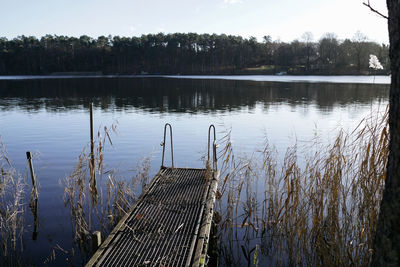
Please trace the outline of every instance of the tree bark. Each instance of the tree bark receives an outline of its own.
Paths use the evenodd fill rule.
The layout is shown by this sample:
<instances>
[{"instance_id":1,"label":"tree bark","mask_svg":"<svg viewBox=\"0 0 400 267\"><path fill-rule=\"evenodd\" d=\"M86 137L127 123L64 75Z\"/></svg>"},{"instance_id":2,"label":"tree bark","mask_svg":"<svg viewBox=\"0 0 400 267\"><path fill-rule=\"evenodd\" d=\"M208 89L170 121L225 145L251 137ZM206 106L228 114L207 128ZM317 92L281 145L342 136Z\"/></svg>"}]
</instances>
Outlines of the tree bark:
<instances>
[{"instance_id":1,"label":"tree bark","mask_svg":"<svg viewBox=\"0 0 400 267\"><path fill-rule=\"evenodd\" d=\"M390 47L391 75L391 82L389 102L389 131L390 135L389 150L389 155L387 167L387 174L383 196L375 239L372 266L400 266L400 0L387 0L388 14L388 23Z\"/></svg>"}]
</instances>

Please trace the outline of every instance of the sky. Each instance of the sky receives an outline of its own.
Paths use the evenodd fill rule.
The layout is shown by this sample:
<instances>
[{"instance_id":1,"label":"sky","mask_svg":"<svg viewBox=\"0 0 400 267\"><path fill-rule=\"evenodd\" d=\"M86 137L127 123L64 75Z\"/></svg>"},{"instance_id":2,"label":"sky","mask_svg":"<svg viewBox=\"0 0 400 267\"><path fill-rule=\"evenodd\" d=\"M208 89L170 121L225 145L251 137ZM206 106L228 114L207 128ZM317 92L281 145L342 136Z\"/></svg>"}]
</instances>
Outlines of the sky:
<instances>
[{"instance_id":1,"label":"sky","mask_svg":"<svg viewBox=\"0 0 400 267\"><path fill-rule=\"evenodd\" d=\"M166 33L182 32L209 33L239 35L247 38L253 36L262 42L262 37L268 35L274 40L279 40L289 42L301 38L304 32L311 32L315 41L328 32L335 32L340 39L353 38L358 30L371 40L380 43L388 43L387 21L372 12L362 4L364 0L195 0L45 0L0 0L0 37L11 39L21 35L41 37L47 34L74 36L88 35L92 37L115 35L130 37L144 34L161 32ZM370 0L371 5L382 13L387 14L386 0Z\"/></svg>"}]
</instances>

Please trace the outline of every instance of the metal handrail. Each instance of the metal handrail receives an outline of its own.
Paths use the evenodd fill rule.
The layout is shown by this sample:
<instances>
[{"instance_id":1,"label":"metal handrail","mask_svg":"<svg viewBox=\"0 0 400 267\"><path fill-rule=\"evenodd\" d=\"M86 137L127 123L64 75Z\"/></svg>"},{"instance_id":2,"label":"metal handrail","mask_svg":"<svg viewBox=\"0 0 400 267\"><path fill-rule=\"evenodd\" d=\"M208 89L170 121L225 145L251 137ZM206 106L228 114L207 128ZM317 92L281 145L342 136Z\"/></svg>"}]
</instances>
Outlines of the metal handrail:
<instances>
[{"instance_id":1,"label":"metal handrail","mask_svg":"<svg viewBox=\"0 0 400 267\"><path fill-rule=\"evenodd\" d=\"M214 138L213 145L213 171L217 171L217 155L216 150L217 146L216 141L216 132L215 127L212 123L209 127L208 134L208 163L210 160L210 133L212 128L213 130L213 134Z\"/></svg>"},{"instance_id":2,"label":"metal handrail","mask_svg":"<svg viewBox=\"0 0 400 267\"><path fill-rule=\"evenodd\" d=\"M171 150L171 154L172 168L174 168L174 164L173 149L173 143L172 130L172 126L168 123L166 123L164 127L164 134L163 143L162 141L161 146L163 146L162 159L162 163L161 168L163 168L165 167L164 164L165 145L166 137L166 132L168 126L170 130L170 136Z\"/></svg>"}]
</instances>

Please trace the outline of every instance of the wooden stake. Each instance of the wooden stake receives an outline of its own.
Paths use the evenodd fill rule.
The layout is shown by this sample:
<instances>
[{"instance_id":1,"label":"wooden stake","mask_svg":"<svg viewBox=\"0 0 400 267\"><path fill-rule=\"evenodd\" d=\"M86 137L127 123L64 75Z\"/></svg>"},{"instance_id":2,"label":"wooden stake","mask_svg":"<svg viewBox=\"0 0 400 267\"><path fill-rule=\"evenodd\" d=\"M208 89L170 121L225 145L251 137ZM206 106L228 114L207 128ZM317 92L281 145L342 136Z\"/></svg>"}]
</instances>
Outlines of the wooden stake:
<instances>
[{"instance_id":1,"label":"wooden stake","mask_svg":"<svg viewBox=\"0 0 400 267\"><path fill-rule=\"evenodd\" d=\"M32 156L30 152L28 151L27 150L26 154L30 169L31 176L33 189L34 193L34 196L36 200L38 199L38 195L36 181L36 177L34 171L32 160Z\"/></svg>"},{"instance_id":2,"label":"wooden stake","mask_svg":"<svg viewBox=\"0 0 400 267\"><path fill-rule=\"evenodd\" d=\"M32 204L32 206L31 208L34 219L34 228L33 232L32 237L33 240L37 240L39 224L38 221L38 201L39 200L35 199Z\"/></svg>"},{"instance_id":3,"label":"wooden stake","mask_svg":"<svg viewBox=\"0 0 400 267\"><path fill-rule=\"evenodd\" d=\"M95 167L94 148L94 144L93 123L93 103L90 103L89 108L90 106L90 137L91 149L89 169L90 171L90 182L89 180L91 194L93 203L95 203L96 198L96 194L92 194L96 192L96 188ZM91 226L91 213L90 200L89 203L89 229Z\"/></svg>"},{"instance_id":4,"label":"wooden stake","mask_svg":"<svg viewBox=\"0 0 400 267\"><path fill-rule=\"evenodd\" d=\"M93 125L93 103L90 103L90 134L91 152L91 169L90 167L91 173L91 177L95 182L95 168L94 151L94 142Z\"/></svg>"},{"instance_id":5,"label":"wooden stake","mask_svg":"<svg viewBox=\"0 0 400 267\"><path fill-rule=\"evenodd\" d=\"M93 127L93 103L90 103L90 134L91 150L91 154L93 157L94 153L94 144Z\"/></svg>"},{"instance_id":6,"label":"wooden stake","mask_svg":"<svg viewBox=\"0 0 400 267\"><path fill-rule=\"evenodd\" d=\"M94 254L99 247L100 247L101 243L101 233L98 231L94 231L92 234L92 246L93 252Z\"/></svg>"}]
</instances>

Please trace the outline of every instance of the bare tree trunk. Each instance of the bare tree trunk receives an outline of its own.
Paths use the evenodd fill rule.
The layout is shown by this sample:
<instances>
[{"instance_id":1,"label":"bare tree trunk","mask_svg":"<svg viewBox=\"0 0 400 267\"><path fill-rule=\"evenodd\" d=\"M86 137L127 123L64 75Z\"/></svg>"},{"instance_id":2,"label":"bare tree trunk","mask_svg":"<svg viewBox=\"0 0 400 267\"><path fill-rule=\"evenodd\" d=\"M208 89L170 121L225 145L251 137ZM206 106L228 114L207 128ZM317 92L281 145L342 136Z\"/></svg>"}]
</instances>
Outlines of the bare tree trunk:
<instances>
[{"instance_id":1,"label":"bare tree trunk","mask_svg":"<svg viewBox=\"0 0 400 267\"><path fill-rule=\"evenodd\" d=\"M390 134L389 151L386 180L377 229L374 246L373 266L400 266L400 0L387 0L388 13L388 22L390 46L391 76L389 119Z\"/></svg>"}]
</instances>

